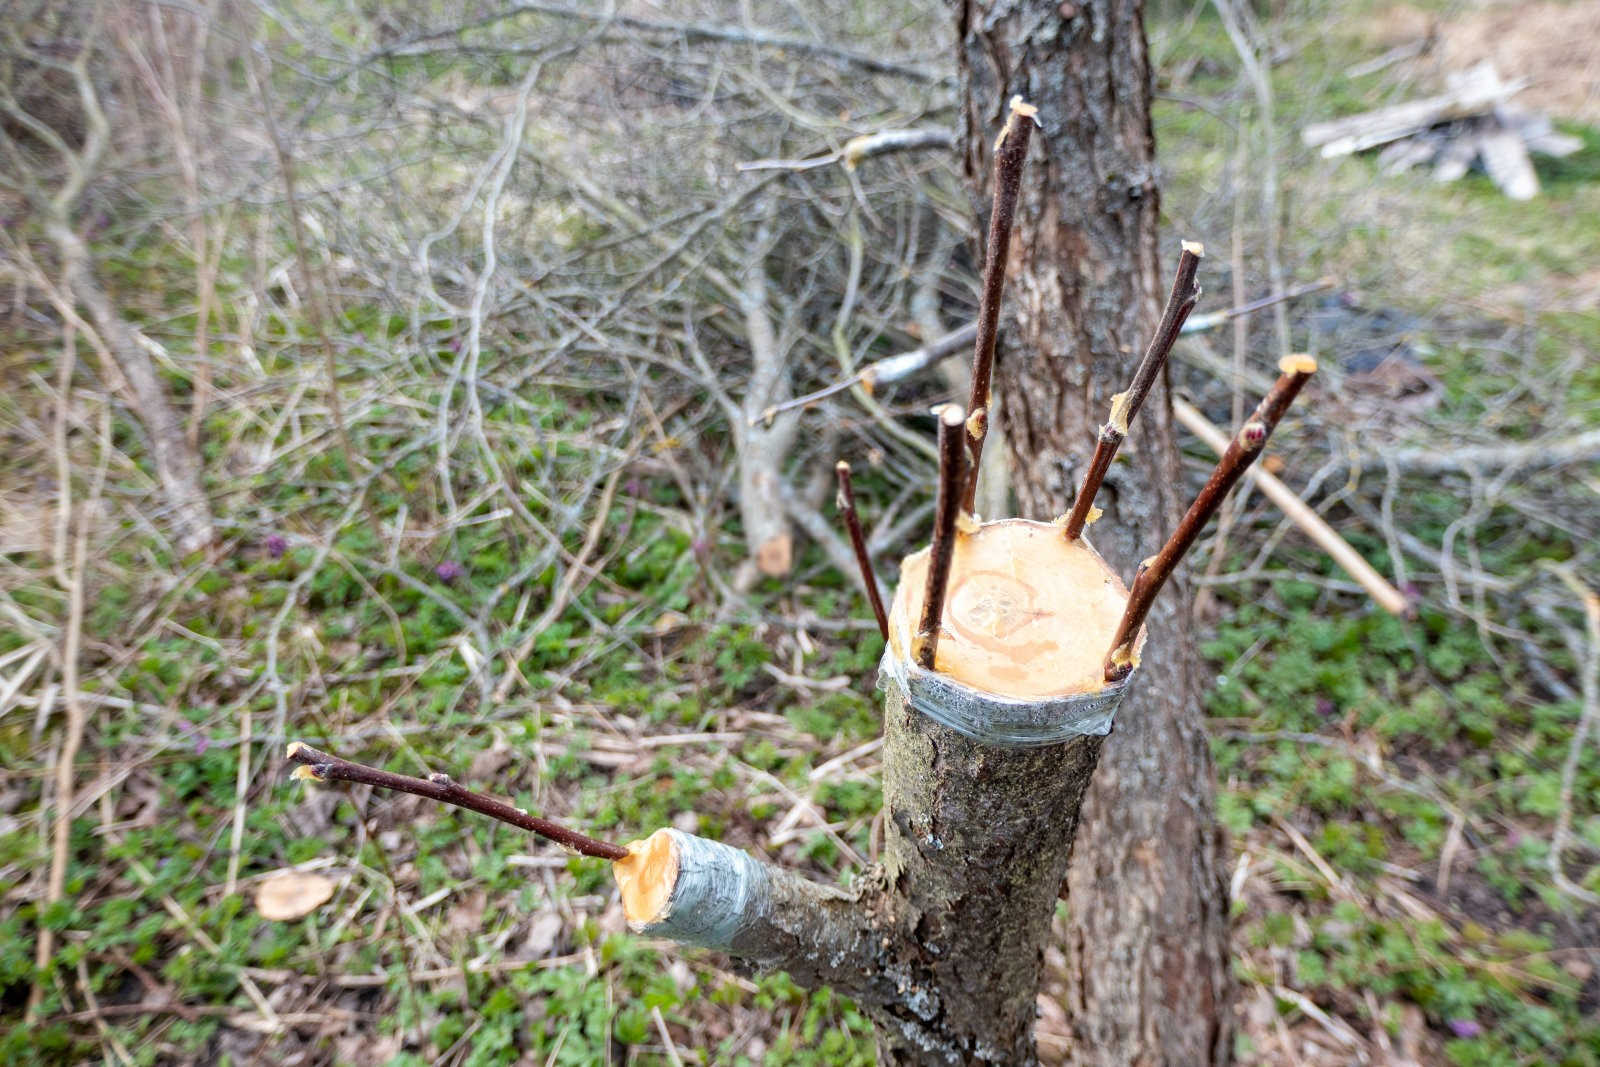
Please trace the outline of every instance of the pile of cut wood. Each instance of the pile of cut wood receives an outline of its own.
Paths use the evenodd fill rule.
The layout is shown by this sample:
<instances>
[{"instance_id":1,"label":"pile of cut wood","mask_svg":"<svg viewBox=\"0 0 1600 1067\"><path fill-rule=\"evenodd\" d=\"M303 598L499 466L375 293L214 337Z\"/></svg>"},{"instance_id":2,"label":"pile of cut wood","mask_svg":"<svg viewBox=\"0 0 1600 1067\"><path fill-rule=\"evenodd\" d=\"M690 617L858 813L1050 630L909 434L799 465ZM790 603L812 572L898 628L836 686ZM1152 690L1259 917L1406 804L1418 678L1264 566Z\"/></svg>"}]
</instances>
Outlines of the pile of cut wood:
<instances>
[{"instance_id":1,"label":"pile of cut wood","mask_svg":"<svg viewBox=\"0 0 1600 1067\"><path fill-rule=\"evenodd\" d=\"M1516 107L1508 100L1527 84L1525 80L1503 81L1492 63L1485 61L1470 69L1447 77L1447 91L1440 95L1309 126L1301 134L1305 145L1321 148L1321 156L1330 158L1382 147L1378 162L1385 173L1397 173L1430 163L1438 181L1458 180L1477 162L1500 189L1515 200L1535 198L1541 188L1528 152L1563 157L1581 149L1582 140L1555 130L1548 117Z\"/></svg>"}]
</instances>

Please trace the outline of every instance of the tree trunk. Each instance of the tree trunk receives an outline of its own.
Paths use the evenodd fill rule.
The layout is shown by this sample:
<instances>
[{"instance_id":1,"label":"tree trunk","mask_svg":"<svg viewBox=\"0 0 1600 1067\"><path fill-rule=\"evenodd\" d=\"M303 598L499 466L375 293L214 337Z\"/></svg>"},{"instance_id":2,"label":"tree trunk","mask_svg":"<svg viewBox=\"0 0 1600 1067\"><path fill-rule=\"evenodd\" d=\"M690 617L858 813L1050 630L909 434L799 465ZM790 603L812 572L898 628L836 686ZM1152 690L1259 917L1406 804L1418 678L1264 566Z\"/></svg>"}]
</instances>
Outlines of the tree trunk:
<instances>
[{"instance_id":1,"label":"tree trunk","mask_svg":"<svg viewBox=\"0 0 1600 1067\"><path fill-rule=\"evenodd\" d=\"M1124 387L1159 315L1161 293L1156 236L1158 197L1150 112L1151 76L1139 0L966 0L958 5L967 174L979 196L986 195L994 132L1013 93L1039 107L1042 124L1018 211L1008 290L1013 316L997 371L997 388L1013 458L1020 514L1046 519L1067 509L1113 394ZM1151 613L1145 660L1119 713L1121 726L1102 748L1100 768L1082 808L1082 831L1069 875L1068 1014L1074 1025L1073 1062L1100 1065L1225 1063L1232 1056L1224 839L1215 818L1213 770L1203 726L1187 590L1176 586ZM1179 466L1169 397L1164 387L1153 393L1099 499L1107 514L1089 533L1099 551L1125 575L1158 548L1181 512Z\"/></svg>"},{"instance_id":2,"label":"tree trunk","mask_svg":"<svg viewBox=\"0 0 1600 1067\"><path fill-rule=\"evenodd\" d=\"M817 885L725 845L667 829L629 847L633 856L617 865L625 912L636 931L726 952L753 972L783 970L802 988L829 987L854 999L875 1024L880 1064L952 1067L981 1064L1027 1067L1037 1062L1034 1029L1043 950L1078 823L1078 812L1104 738L1091 732L1032 747L993 743L964 734L911 707L894 681L886 687L884 756L885 860L849 890Z\"/></svg>"}]
</instances>

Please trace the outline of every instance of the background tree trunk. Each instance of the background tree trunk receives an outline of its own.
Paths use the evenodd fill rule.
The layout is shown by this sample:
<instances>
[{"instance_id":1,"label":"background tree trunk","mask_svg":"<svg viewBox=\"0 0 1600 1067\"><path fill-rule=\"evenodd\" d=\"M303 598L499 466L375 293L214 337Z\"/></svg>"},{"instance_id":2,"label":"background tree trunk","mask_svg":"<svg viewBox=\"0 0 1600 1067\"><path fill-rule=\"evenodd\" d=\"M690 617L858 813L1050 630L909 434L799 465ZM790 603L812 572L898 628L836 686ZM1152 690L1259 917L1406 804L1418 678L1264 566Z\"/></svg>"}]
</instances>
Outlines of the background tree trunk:
<instances>
[{"instance_id":1,"label":"background tree trunk","mask_svg":"<svg viewBox=\"0 0 1600 1067\"><path fill-rule=\"evenodd\" d=\"M1008 289L1013 326L1003 328L997 380L1022 515L1046 519L1066 510L1114 393L1124 388L1160 314L1161 284L1157 240L1158 200L1150 110L1151 74L1139 0L967 0L958 6L967 175L978 195L987 197L993 137L1013 93L1038 106L1042 123L1019 207ZM1188 591L1176 582L1151 615L1146 654L1084 805L1076 855L1070 869L1069 1014L1074 1023L1074 1062L1110 1066L1223 1063L1232 1055L1224 839L1215 818L1213 771L1201 716ZM1166 381L1148 402L1098 500L1107 512L1089 533L1095 547L1125 575L1158 548L1181 512L1179 465Z\"/></svg>"}]
</instances>

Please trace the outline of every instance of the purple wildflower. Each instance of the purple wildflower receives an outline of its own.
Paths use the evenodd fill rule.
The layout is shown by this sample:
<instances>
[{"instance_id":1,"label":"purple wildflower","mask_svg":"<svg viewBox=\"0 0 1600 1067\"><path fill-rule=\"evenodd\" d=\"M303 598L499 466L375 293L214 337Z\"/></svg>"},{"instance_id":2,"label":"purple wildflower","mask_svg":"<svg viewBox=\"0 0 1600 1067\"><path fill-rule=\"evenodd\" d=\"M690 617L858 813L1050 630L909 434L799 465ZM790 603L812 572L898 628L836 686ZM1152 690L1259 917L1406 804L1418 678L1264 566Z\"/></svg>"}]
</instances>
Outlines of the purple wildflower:
<instances>
[{"instance_id":1,"label":"purple wildflower","mask_svg":"<svg viewBox=\"0 0 1600 1067\"><path fill-rule=\"evenodd\" d=\"M445 560L436 565L434 571L439 580L448 584L461 577L466 573L463 566L457 562L450 560Z\"/></svg>"},{"instance_id":2,"label":"purple wildflower","mask_svg":"<svg viewBox=\"0 0 1600 1067\"><path fill-rule=\"evenodd\" d=\"M265 548L272 559L281 559L285 553L288 546L286 538L280 534L273 533L265 539Z\"/></svg>"},{"instance_id":3,"label":"purple wildflower","mask_svg":"<svg viewBox=\"0 0 1600 1067\"><path fill-rule=\"evenodd\" d=\"M1482 1027L1475 1019L1467 1018L1454 1018L1447 1021L1447 1027L1459 1039L1471 1039L1480 1036L1482 1032Z\"/></svg>"}]
</instances>

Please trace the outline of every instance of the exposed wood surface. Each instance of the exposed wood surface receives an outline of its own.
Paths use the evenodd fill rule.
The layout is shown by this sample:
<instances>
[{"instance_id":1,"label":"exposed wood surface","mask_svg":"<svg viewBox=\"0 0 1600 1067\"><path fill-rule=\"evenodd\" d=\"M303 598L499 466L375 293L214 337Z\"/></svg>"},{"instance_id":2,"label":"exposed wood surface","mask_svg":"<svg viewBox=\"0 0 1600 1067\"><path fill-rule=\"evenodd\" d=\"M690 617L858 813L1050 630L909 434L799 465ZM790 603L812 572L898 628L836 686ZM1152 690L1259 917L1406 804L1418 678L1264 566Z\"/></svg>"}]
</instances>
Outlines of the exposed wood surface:
<instances>
[{"instance_id":1,"label":"exposed wood surface","mask_svg":"<svg viewBox=\"0 0 1600 1067\"><path fill-rule=\"evenodd\" d=\"M1101 664L1127 600L1125 584L1083 539L1067 541L1060 525L1015 519L991 523L957 536L934 669L979 690L1010 697L1038 699L1098 691L1105 686ZM904 559L890 617L890 645L903 656L911 619L920 617L929 554L924 550Z\"/></svg>"}]
</instances>

